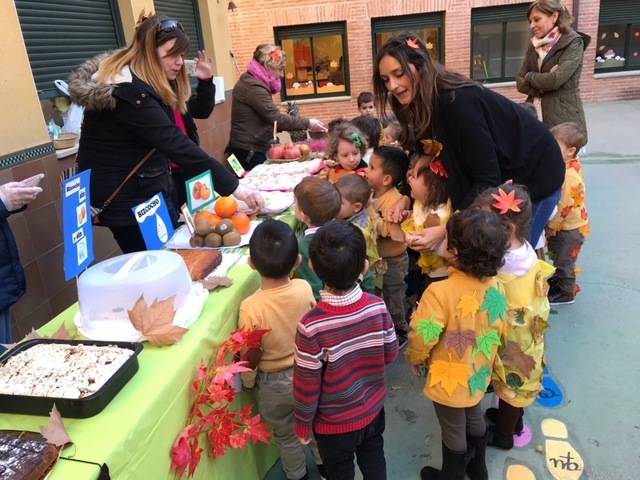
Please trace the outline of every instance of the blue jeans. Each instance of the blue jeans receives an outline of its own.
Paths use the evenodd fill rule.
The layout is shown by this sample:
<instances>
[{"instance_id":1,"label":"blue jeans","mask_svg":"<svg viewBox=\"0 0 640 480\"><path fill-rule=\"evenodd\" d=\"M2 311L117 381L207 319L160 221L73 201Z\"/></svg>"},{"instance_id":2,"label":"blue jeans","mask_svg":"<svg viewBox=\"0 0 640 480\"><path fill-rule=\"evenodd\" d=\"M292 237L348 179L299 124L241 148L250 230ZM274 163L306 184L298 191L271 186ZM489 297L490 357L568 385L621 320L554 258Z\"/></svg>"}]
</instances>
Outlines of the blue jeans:
<instances>
[{"instance_id":1,"label":"blue jeans","mask_svg":"<svg viewBox=\"0 0 640 480\"><path fill-rule=\"evenodd\" d=\"M0 344L7 344L12 342L11 327L11 316L9 308L0 311ZM0 352L4 349L0 346Z\"/></svg>"},{"instance_id":2,"label":"blue jeans","mask_svg":"<svg viewBox=\"0 0 640 480\"><path fill-rule=\"evenodd\" d=\"M554 209L558 204L561 194L561 189L558 189L557 191L547 197L540 200L532 204L532 217L530 229L529 243L535 248L536 245Z\"/></svg>"}]
</instances>

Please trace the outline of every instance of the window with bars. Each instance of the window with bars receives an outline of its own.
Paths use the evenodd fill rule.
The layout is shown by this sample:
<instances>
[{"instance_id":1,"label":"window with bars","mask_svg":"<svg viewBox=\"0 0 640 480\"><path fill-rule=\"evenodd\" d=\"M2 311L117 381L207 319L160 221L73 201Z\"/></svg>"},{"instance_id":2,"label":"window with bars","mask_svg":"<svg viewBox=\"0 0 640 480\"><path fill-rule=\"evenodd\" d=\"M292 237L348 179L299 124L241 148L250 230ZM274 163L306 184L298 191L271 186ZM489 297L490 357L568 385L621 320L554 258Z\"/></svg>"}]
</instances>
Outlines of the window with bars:
<instances>
[{"instance_id":1,"label":"window with bars","mask_svg":"<svg viewBox=\"0 0 640 480\"><path fill-rule=\"evenodd\" d=\"M443 24L444 16L443 12L425 14L398 16L372 19L372 34L373 54L374 58L383 45L392 37L406 31L414 33L423 40L433 60L444 63L444 47Z\"/></svg>"},{"instance_id":2,"label":"window with bars","mask_svg":"<svg viewBox=\"0 0 640 480\"><path fill-rule=\"evenodd\" d=\"M596 42L595 71L600 73L616 71L635 70L640 69L640 0L601 0L598 32Z\"/></svg>"},{"instance_id":3,"label":"window with bars","mask_svg":"<svg viewBox=\"0 0 640 480\"><path fill-rule=\"evenodd\" d=\"M15 0L16 7L29 60L39 97L45 99L60 95L54 84L54 79L66 80L70 72L86 60L100 53L123 46L125 42L117 7L117 0L30 0Z\"/></svg>"},{"instance_id":4,"label":"window with bars","mask_svg":"<svg viewBox=\"0 0 640 480\"><path fill-rule=\"evenodd\" d=\"M530 37L530 33L526 14L529 3L498 7L476 8L472 10L472 50L471 77L475 80L486 82L496 82L513 81L523 61Z\"/></svg>"},{"instance_id":5,"label":"window with bars","mask_svg":"<svg viewBox=\"0 0 640 480\"><path fill-rule=\"evenodd\" d=\"M187 55L188 58L194 58L199 50L204 49L204 43L202 39L202 31L197 0L154 0L155 12L157 15L171 18L180 22L190 40L189 51Z\"/></svg>"},{"instance_id":6,"label":"window with bars","mask_svg":"<svg viewBox=\"0 0 640 480\"><path fill-rule=\"evenodd\" d=\"M274 31L276 43L281 46L286 55L286 62L283 80L284 87L281 94L283 99L293 99L314 98L349 95L348 52L347 47L346 22L334 22L330 23L284 27L276 27Z\"/></svg>"}]
</instances>

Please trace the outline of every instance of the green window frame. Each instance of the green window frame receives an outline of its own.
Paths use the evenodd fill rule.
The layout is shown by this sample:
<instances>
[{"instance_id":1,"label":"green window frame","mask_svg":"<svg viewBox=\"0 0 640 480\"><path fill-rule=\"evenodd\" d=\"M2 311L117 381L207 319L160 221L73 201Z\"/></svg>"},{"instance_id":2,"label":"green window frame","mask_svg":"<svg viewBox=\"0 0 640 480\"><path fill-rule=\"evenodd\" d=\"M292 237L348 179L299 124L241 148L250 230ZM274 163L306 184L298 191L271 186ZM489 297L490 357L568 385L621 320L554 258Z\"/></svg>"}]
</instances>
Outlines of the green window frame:
<instances>
[{"instance_id":1,"label":"green window frame","mask_svg":"<svg viewBox=\"0 0 640 480\"><path fill-rule=\"evenodd\" d=\"M640 0L601 0L600 5L598 32L596 39L595 73L602 73L640 70Z\"/></svg>"},{"instance_id":2,"label":"green window frame","mask_svg":"<svg viewBox=\"0 0 640 480\"><path fill-rule=\"evenodd\" d=\"M494 7L472 8L471 23L471 55L470 76L475 80L487 83L493 83L514 81L525 55L531 34L528 27L527 10L530 2L520 4Z\"/></svg>"},{"instance_id":3,"label":"green window frame","mask_svg":"<svg viewBox=\"0 0 640 480\"><path fill-rule=\"evenodd\" d=\"M436 38L437 46L430 51L432 58L442 64L444 64L444 12L434 12L432 13L407 15L378 18L371 18L372 44L372 53L374 60L382 44L378 45L378 36L385 33L392 33L396 34L406 31L413 32L419 35L426 44L430 40L420 33L425 30L437 29Z\"/></svg>"},{"instance_id":4,"label":"green window frame","mask_svg":"<svg viewBox=\"0 0 640 480\"><path fill-rule=\"evenodd\" d=\"M31 68L39 98L46 99L60 95L54 84L54 80L58 79L66 81L70 72L86 60L102 52L115 49L125 45L125 41L116 0L49 0L45 2L37 0L14 0Z\"/></svg>"},{"instance_id":5,"label":"green window frame","mask_svg":"<svg viewBox=\"0 0 640 480\"><path fill-rule=\"evenodd\" d=\"M317 24L275 27L274 32L275 43L281 47L288 57L282 81L283 85L281 92L281 100L299 100L313 98L323 98L350 95L349 66L346 21ZM328 43L332 36L340 39L333 38L334 50L327 52L322 50L322 43ZM337 44L339 51L335 50Z\"/></svg>"},{"instance_id":6,"label":"green window frame","mask_svg":"<svg viewBox=\"0 0 640 480\"><path fill-rule=\"evenodd\" d=\"M155 12L157 15L164 16L174 19L180 22L190 41L189 50L187 56L189 58L193 58L197 55L197 51L204 49L204 44L199 9L197 0L154 0Z\"/></svg>"}]
</instances>

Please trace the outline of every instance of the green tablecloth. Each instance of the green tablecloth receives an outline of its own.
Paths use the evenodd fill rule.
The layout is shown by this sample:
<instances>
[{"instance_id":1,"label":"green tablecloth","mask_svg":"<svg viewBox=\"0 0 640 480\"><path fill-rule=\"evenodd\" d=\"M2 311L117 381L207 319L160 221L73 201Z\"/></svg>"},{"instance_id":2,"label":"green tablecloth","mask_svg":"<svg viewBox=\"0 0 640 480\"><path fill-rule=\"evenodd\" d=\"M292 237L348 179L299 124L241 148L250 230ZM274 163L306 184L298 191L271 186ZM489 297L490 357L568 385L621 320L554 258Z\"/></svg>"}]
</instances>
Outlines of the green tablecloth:
<instances>
[{"instance_id":1,"label":"green tablecloth","mask_svg":"<svg viewBox=\"0 0 640 480\"><path fill-rule=\"evenodd\" d=\"M206 359L228 336L236 328L239 303L259 287L259 276L246 265L238 265L229 272L234 286L210 294L199 319L189 330L179 343L170 347L158 348L146 344L139 357L140 370L99 415L85 419L64 419L65 426L75 445L66 449L62 455L109 465L113 480L174 478L170 471L170 449L177 435L184 425L191 402L190 386L200 359ZM224 457L213 459L203 456L195 477L209 480L262 479L279 455L275 446L260 444L239 450L229 450ZM97 467L59 459L49 480L97 479ZM37 430L49 420L45 417L21 415L0 414L0 429ZM43 334L52 334L63 322L72 334L76 331L72 318L79 308L75 304L39 330ZM237 398L240 403L254 401L251 395L243 392Z\"/></svg>"}]
</instances>

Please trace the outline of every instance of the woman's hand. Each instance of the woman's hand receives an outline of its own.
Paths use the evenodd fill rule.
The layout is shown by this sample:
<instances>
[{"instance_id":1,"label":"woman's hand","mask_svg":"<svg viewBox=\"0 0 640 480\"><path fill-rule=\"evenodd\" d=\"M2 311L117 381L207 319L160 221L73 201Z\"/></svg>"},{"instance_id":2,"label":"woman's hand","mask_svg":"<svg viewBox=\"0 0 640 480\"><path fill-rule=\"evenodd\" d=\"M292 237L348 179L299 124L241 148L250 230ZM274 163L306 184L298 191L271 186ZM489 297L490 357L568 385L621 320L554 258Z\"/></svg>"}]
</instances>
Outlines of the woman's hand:
<instances>
[{"instance_id":1,"label":"woman's hand","mask_svg":"<svg viewBox=\"0 0 640 480\"><path fill-rule=\"evenodd\" d=\"M238 199L246 203L251 212L257 212L263 209L265 204L264 200L258 191L241 185L240 184L232 194Z\"/></svg>"},{"instance_id":2,"label":"woman's hand","mask_svg":"<svg viewBox=\"0 0 640 480\"><path fill-rule=\"evenodd\" d=\"M430 250L435 251L439 245L445 238L445 225L426 228L426 229L419 233L408 235L406 237L406 242L408 246L414 250L420 251L423 250Z\"/></svg>"},{"instance_id":3,"label":"woman's hand","mask_svg":"<svg viewBox=\"0 0 640 480\"><path fill-rule=\"evenodd\" d=\"M411 200L408 196L404 196L396 202L386 213L384 220L388 222L395 223L400 223L405 219L407 215L407 211L410 207Z\"/></svg>"},{"instance_id":4,"label":"woman's hand","mask_svg":"<svg viewBox=\"0 0 640 480\"><path fill-rule=\"evenodd\" d=\"M197 54L196 58L194 59L196 63L195 75L198 79L203 80L207 80L213 77L212 58L207 56L205 50L200 50Z\"/></svg>"},{"instance_id":5,"label":"woman's hand","mask_svg":"<svg viewBox=\"0 0 640 480\"><path fill-rule=\"evenodd\" d=\"M314 132L327 132L328 130L324 123L321 121L317 119L312 118L310 119L309 120L309 131Z\"/></svg>"},{"instance_id":6,"label":"woman's hand","mask_svg":"<svg viewBox=\"0 0 640 480\"><path fill-rule=\"evenodd\" d=\"M21 182L11 182L0 185L0 199L4 205L8 212L16 211L23 207L32 201L43 191L42 188L35 186L26 186Z\"/></svg>"}]
</instances>

